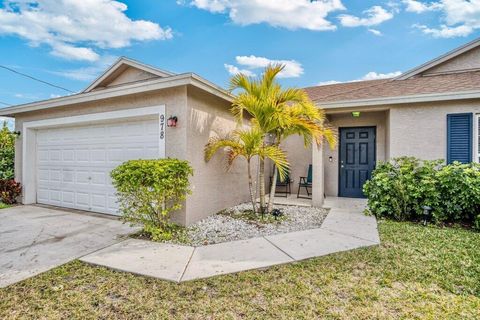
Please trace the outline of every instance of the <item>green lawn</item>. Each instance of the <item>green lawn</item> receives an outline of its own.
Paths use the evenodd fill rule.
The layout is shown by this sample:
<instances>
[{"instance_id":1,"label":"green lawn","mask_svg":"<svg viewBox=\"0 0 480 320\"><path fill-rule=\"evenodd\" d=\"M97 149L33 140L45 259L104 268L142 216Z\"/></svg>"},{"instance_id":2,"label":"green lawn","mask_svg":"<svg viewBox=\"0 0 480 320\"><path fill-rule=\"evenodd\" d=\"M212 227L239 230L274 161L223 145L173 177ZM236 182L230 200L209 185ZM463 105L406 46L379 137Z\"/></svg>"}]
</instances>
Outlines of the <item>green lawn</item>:
<instances>
[{"instance_id":1,"label":"green lawn","mask_svg":"<svg viewBox=\"0 0 480 320\"><path fill-rule=\"evenodd\" d=\"M74 262L0 291L0 319L16 318L151 319L310 319L316 318L337 319L409 319L413 318L430 319L480 319L480 233L457 229L441 229L433 227L424 227L408 223L380 222L382 245L328 256L299 263L280 266L261 271L254 271L179 284L146 278Z\"/></svg>"}]
</instances>

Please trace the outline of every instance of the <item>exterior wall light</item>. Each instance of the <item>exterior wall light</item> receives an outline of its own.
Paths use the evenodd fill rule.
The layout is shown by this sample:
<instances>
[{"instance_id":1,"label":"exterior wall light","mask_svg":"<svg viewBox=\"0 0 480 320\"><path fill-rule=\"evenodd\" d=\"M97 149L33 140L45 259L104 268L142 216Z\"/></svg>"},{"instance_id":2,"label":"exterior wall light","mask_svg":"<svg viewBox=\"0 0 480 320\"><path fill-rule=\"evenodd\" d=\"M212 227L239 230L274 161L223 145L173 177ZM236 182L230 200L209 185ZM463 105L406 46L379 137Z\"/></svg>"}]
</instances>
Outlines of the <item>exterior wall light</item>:
<instances>
[{"instance_id":1,"label":"exterior wall light","mask_svg":"<svg viewBox=\"0 0 480 320\"><path fill-rule=\"evenodd\" d=\"M170 127L175 127L177 126L178 118L176 116L172 116L167 119L167 126Z\"/></svg>"},{"instance_id":2,"label":"exterior wall light","mask_svg":"<svg viewBox=\"0 0 480 320\"><path fill-rule=\"evenodd\" d=\"M353 111L352 114L352 116L356 118L360 117L361 112L357 111Z\"/></svg>"},{"instance_id":3,"label":"exterior wall light","mask_svg":"<svg viewBox=\"0 0 480 320\"><path fill-rule=\"evenodd\" d=\"M426 226L431 217L431 213L432 209L430 206L424 206L422 207L424 211L423 212L423 225Z\"/></svg>"},{"instance_id":4,"label":"exterior wall light","mask_svg":"<svg viewBox=\"0 0 480 320\"><path fill-rule=\"evenodd\" d=\"M12 134L18 138L21 134L21 132L19 131L13 131Z\"/></svg>"}]
</instances>

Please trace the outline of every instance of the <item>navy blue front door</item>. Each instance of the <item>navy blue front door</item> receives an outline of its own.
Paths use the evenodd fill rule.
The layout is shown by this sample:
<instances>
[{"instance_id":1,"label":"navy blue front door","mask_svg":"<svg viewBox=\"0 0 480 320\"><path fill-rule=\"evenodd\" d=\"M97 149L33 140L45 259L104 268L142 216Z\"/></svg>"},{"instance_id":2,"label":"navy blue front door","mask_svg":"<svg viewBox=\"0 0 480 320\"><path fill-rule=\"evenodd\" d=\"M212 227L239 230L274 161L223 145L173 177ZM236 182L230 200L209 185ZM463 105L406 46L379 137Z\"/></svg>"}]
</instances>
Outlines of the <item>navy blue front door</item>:
<instances>
[{"instance_id":1,"label":"navy blue front door","mask_svg":"<svg viewBox=\"0 0 480 320\"><path fill-rule=\"evenodd\" d=\"M352 197L359 198L364 197L362 189L365 182L370 178L371 174L375 167L376 161L375 139L376 127L354 127L352 128L340 128L340 138L339 188L339 196L344 197Z\"/></svg>"}]
</instances>

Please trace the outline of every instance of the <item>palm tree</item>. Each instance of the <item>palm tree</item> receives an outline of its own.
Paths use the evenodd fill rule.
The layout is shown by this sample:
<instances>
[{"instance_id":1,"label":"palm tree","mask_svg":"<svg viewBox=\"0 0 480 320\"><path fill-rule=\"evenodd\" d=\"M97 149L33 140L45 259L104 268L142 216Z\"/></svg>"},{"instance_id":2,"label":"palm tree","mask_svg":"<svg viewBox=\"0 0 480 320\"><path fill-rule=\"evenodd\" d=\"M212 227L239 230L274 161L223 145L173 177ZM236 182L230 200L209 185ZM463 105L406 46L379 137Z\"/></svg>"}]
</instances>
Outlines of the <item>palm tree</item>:
<instances>
[{"instance_id":1,"label":"palm tree","mask_svg":"<svg viewBox=\"0 0 480 320\"><path fill-rule=\"evenodd\" d=\"M232 111L238 122L242 122L246 113L250 116L252 124L260 129L264 136L264 140L268 136L273 138L270 144L277 147L289 136L295 134L302 136L306 147L314 142L319 148L324 137L333 148L336 143L336 137L332 130L326 125L326 118L324 112L311 101L305 91L297 88L282 88L275 78L284 69L284 65L275 64L267 66L260 79L253 79L243 74L238 74L231 79L230 87L231 91L239 89L241 91L234 99ZM260 158L260 196L261 210L265 205L265 195L264 174L265 166L264 161ZM277 170L275 169L271 187L267 212L272 211L277 175Z\"/></svg>"},{"instance_id":2,"label":"palm tree","mask_svg":"<svg viewBox=\"0 0 480 320\"><path fill-rule=\"evenodd\" d=\"M205 160L208 162L218 150L226 150L227 168L230 168L234 162L238 157L242 157L246 159L247 163L248 181L250 196L253 212L256 213L256 202L251 171L251 162L253 157L257 156L263 161L268 158L273 161L278 169L281 179L285 176L288 169L288 164L285 153L277 146L266 146L263 142L263 133L257 128L254 127L247 130L236 129L229 137L223 138L214 137L210 138L205 148Z\"/></svg>"}]
</instances>

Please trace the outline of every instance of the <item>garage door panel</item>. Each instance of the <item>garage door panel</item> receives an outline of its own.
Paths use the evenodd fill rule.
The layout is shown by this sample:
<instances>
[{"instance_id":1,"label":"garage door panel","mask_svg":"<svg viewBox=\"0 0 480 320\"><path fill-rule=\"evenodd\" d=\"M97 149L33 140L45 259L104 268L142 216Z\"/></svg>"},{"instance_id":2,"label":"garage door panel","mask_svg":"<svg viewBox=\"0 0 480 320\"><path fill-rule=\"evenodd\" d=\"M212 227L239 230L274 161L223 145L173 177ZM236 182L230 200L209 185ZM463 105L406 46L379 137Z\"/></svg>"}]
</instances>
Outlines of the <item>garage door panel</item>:
<instances>
[{"instance_id":1,"label":"garage door panel","mask_svg":"<svg viewBox=\"0 0 480 320\"><path fill-rule=\"evenodd\" d=\"M50 198L49 195L50 192L49 189L42 188L41 185L37 190L37 201L41 203L48 202Z\"/></svg>"},{"instance_id":2,"label":"garage door panel","mask_svg":"<svg viewBox=\"0 0 480 320\"><path fill-rule=\"evenodd\" d=\"M73 149L63 149L62 152L62 160L65 162L69 162L71 163L75 161L75 150Z\"/></svg>"},{"instance_id":3,"label":"garage door panel","mask_svg":"<svg viewBox=\"0 0 480 320\"><path fill-rule=\"evenodd\" d=\"M75 201L75 193L76 192L63 189L62 192L62 199L64 206L73 207L74 207Z\"/></svg>"},{"instance_id":4,"label":"garage door panel","mask_svg":"<svg viewBox=\"0 0 480 320\"><path fill-rule=\"evenodd\" d=\"M91 148L91 161L96 164L96 163L100 162L101 163L105 163L106 159L106 148L102 147L104 148Z\"/></svg>"},{"instance_id":5,"label":"garage door panel","mask_svg":"<svg viewBox=\"0 0 480 320\"><path fill-rule=\"evenodd\" d=\"M102 187L108 187L107 182L107 178L106 178L109 173L102 171L98 171L92 170L91 173L91 184L94 185Z\"/></svg>"},{"instance_id":6,"label":"garage door panel","mask_svg":"<svg viewBox=\"0 0 480 320\"><path fill-rule=\"evenodd\" d=\"M159 130L158 119L91 125L80 127L58 128L37 131L37 202L42 203L105 213L118 214L118 206L116 202L115 191L110 176L111 170L125 161L131 159L144 159L159 158L159 145L158 134Z\"/></svg>"},{"instance_id":7,"label":"garage door panel","mask_svg":"<svg viewBox=\"0 0 480 320\"><path fill-rule=\"evenodd\" d=\"M90 159L90 150L87 148L83 149L76 149L75 152L75 161L78 162L86 162L88 163Z\"/></svg>"}]
</instances>

